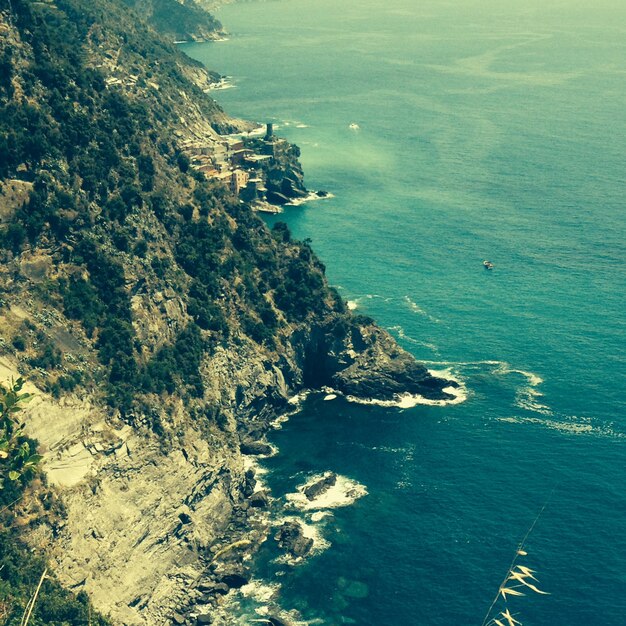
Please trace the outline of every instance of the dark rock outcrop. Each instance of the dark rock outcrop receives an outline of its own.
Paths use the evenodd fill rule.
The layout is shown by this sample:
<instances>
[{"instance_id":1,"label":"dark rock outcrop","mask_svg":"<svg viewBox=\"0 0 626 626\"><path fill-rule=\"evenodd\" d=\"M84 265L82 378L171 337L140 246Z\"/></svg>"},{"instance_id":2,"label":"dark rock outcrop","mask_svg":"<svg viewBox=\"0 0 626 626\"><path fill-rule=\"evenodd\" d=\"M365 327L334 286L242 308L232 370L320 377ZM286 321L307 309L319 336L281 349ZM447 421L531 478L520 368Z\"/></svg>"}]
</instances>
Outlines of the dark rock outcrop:
<instances>
[{"instance_id":1,"label":"dark rock outcrop","mask_svg":"<svg viewBox=\"0 0 626 626\"><path fill-rule=\"evenodd\" d=\"M311 485L307 486L303 491L304 495L311 501L327 491L331 487L335 485L337 480L337 475L331 472Z\"/></svg>"},{"instance_id":2,"label":"dark rock outcrop","mask_svg":"<svg viewBox=\"0 0 626 626\"><path fill-rule=\"evenodd\" d=\"M232 565L225 573L221 574L221 582L228 586L231 589L239 589L248 583L251 577L250 572L240 565Z\"/></svg>"},{"instance_id":3,"label":"dark rock outcrop","mask_svg":"<svg viewBox=\"0 0 626 626\"><path fill-rule=\"evenodd\" d=\"M248 501L251 507L260 508L266 508L269 504L269 497L265 491L259 491L251 495Z\"/></svg>"},{"instance_id":4,"label":"dark rock outcrop","mask_svg":"<svg viewBox=\"0 0 626 626\"><path fill-rule=\"evenodd\" d=\"M224 594L228 593L229 589L228 585L224 583L214 582L206 582L198 585L198 590L208 595Z\"/></svg>"},{"instance_id":5,"label":"dark rock outcrop","mask_svg":"<svg viewBox=\"0 0 626 626\"><path fill-rule=\"evenodd\" d=\"M273 452L272 448L269 444L259 441L244 440L240 445L240 449L243 454L250 455L269 455Z\"/></svg>"},{"instance_id":6,"label":"dark rock outcrop","mask_svg":"<svg viewBox=\"0 0 626 626\"><path fill-rule=\"evenodd\" d=\"M295 521L285 521L274 538L278 543L279 547L294 557L303 557L309 554L314 544L313 539L305 536L301 525Z\"/></svg>"},{"instance_id":7,"label":"dark rock outcrop","mask_svg":"<svg viewBox=\"0 0 626 626\"><path fill-rule=\"evenodd\" d=\"M296 351L300 355L304 384L311 388L331 387L344 394L366 399L395 400L402 394L418 394L430 400L451 400L454 396L443 389L459 386L456 382L435 377L409 353L402 349L388 333L376 326L372 320L359 316L350 316L343 314L330 314L322 325L315 326L302 333L294 333L292 341Z\"/></svg>"},{"instance_id":8,"label":"dark rock outcrop","mask_svg":"<svg viewBox=\"0 0 626 626\"><path fill-rule=\"evenodd\" d=\"M246 498L250 498L254 493L255 488L256 484L255 474L254 470L251 469L246 471L244 479L244 483L242 487L242 495Z\"/></svg>"}]
</instances>

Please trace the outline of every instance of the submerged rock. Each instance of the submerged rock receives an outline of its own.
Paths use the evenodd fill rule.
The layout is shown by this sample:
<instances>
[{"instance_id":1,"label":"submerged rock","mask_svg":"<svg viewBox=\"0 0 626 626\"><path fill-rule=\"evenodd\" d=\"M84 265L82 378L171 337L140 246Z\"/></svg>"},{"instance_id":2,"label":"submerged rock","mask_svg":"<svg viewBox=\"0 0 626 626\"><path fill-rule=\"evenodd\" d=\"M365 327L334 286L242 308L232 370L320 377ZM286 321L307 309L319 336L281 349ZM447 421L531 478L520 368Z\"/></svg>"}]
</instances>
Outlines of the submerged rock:
<instances>
[{"instance_id":1,"label":"submerged rock","mask_svg":"<svg viewBox=\"0 0 626 626\"><path fill-rule=\"evenodd\" d=\"M271 626L294 626L293 622L289 621L285 621L284 619L273 616L268 616L267 621Z\"/></svg>"}]
</instances>

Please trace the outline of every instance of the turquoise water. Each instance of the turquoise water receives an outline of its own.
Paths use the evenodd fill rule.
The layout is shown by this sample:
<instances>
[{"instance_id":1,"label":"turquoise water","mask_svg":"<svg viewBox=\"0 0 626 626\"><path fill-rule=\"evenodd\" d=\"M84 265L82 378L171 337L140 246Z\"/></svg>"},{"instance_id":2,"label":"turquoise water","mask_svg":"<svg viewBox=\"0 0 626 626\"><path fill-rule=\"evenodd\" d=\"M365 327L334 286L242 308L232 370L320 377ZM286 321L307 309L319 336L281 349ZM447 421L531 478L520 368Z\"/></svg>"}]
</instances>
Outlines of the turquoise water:
<instances>
[{"instance_id":1,"label":"turquoise water","mask_svg":"<svg viewBox=\"0 0 626 626\"><path fill-rule=\"evenodd\" d=\"M310 236L331 280L360 311L373 316L433 370L448 369L466 384L469 399L457 406L387 409L313 397L273 438L281 453L266 462L268 483L279 498L316 473L331 469L367 487L368 495L313 524L331 546L295 568L275 562L271 544L260 555L259 574L281 586L280 604L322 624L434 626L456 624L480 626L521 539L546 504L527 541L521 563L537 571L538 587L551 595L528 594L507 600L511 613L525 625L626 625L626 397L624 295L626 288L625 146L626 112L626 8L607 3L588 8L577 2L425 2L356 0L285 0L226 6L218 15L232 34L227 42L184 46L189 54L233 79L234 88L214 93L230 114L278 124L278 132L300 146L309 188L330 190L336 197L289 209L281 216L300 239ZM483 258L496 264L492 273L482 269ZM310 523L310 513L293 512Z\"/></svg>"}]
</instances>

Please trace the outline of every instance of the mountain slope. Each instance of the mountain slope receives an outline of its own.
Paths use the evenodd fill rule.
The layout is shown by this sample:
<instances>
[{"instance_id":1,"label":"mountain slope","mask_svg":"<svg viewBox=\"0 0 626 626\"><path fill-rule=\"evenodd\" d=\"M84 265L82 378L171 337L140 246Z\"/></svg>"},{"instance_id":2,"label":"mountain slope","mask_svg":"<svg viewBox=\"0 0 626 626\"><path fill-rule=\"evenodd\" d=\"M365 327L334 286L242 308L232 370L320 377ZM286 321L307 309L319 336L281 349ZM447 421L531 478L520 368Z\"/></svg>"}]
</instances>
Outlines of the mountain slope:
<instances>
[{"instance_id":1,"label":"mountain slope","mask_svg":"<svg viewBox=\"0 0 626 626\"><path fill-rule=\"evenodd\" d=\"M127 5L134 8L153 28L167 38L173 41L185 41L189 40L200 41L215 39L222 35L222 27L219 21L202 8L193 0L124 0Z\"/></svg>"},{"instance_id":2,"label":"mountain slope","mask_svg":"<svg viewBox=\"0 0 626 626\"><path fill-rule=\"evenodd\" d=\"M218 177L190 167L189 145L219 146L220 134L252 127L229 117L205 92L213 77L170 45L121 0L60 0L34 3L26 0L0 0L0 334L4 376L24 374L39 388L30 410L30 434L42 443L49 480L60 491L66 512L62 524L29 519L27 538L50 554L60 580L75 590L87 590L97 606L119 624L168 624L173 611L193 603L211 553L245 534L255 537L262 531L250 529L247 499L255 481L246 471L240 449L264 436L270 421L289 407L288 398L306 387L332 386L342 392L390 400L404 391L449 400L449 382L434 378L370 320L352 315L326 281L323 266L307 243L293 241L284 224L271 231ZM298 163L286 163L285 170L299 171ZM283 150L293 161L298 150Z\"/></svg>"}]
</instances>

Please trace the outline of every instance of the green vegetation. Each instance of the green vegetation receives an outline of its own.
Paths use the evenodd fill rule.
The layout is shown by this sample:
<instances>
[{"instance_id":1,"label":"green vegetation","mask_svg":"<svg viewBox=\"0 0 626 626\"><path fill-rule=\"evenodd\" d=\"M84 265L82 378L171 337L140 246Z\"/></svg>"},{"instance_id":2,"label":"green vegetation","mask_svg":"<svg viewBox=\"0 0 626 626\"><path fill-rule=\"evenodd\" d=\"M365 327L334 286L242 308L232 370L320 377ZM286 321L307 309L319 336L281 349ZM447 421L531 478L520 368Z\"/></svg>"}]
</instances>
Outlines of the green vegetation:
<instances>
[{"instance_id":1,"label":"green vegetation","mask_svg":"<svg viewBox=\"0 0 626 626\"><path fill-rule=\"evenodd\" d=\"M141 385L146 392L161 393L165 391L171 394L178 390L188 389L192 396L201 397L204 392L204 387L199 370L207 346L196 324L191 324L178 335L173 346L166 346L160 349L147 366L141 379Z\"/></svg>"},{"instance_id":2,"label":"green vegetation","mask_svg":"<svg viewBox=\"0 0 626 626\"><path fill-rule=\"evenodd\" d=\"M26 607L32 597L33 591L46 567L45 559L35 554L17 538L19 533L13 511L24 495L24 491L38 468L43 457L35 453L37 443L24 436L25 423L19 420L19 415L32 395L22 391L24 382L21 378L6 387L0 384L0 622L7 626L22 625ZM108 626L108 621L92 611L86 593L75 595L63 589L53 577L48 577L43 582L29 622L30 626L77 626L81 624L97 626ZM50 499L44 499L46 507L51 507Z\"/></svg>"},{"instance_id":3,"label":"green vegetation","mask_svg":"<svg viewBox=\"0 0 626 626\"><path fill-rule=\"evenodd\" d=\"M25 436L24 431L25 424L19 420L18 414L23 410L23 405L31 398L31 394L22 391L24 381L20 378L8 387L0 384L0 492L3 490L7 481L15 482L28 480L36 470L42 458L35 453L35 444Z\"/></svg>"},{"instance_id":4,"label":"green vegetation","mask_svg":"<svg viewBox=\"0 0 626 626\"><path fill-rule=\"evenodd\" d=\"M213 355L221 349L252 348L277 363L298 324L344 310L340 297L326 285L323 266L306 243L293 240L286 225L277 224L271 233L260 218L221 184L195 171L177 141L207 122L220 131L232 129L220 108L191 80L200 69L138 18L144 11L159 28L167 29L168 19L183 24L171 9L195 16L193 3L168 0L57 0L50 2L0 0L2 37L0 41L0 179L21 187L24 198L3 213L0 229L0 264L11 280L2 285L1 311L13 333L4 345L55 397L86 385L132 424L149 424L165 443L176 435L167 413L181 399L202 430L214 424L228 429L230 417L220 407L207 380ZM31 478L40 460L17 417L26 398L20 382L1 391L0 476L0 623L18 624L46 563L17 540L16 504L34 497L41 480ZM105 625L107 620L91 613L85 594L71 595L50 578L44 580L30 625ZM298 175L297 148L284 145L283 164ZM17 322L8 305L25 310L23 322ZM41 267L42 276L28 274L27 267ZM336 333L347 332L345 325L336 324ZM281 181L280 167L271 175ZM30 518L20 524L37 524Z\"/></svg>"},{"instance_id":5,"label":"green vegetation","mask_svg":"<svg viewBox=\"0 0 626 626\"><path fill-rule=\"evenodd\" d=\"M45 559L32 553L25 545L16 540L12 531L0 530L0 622L5 626L20 626L25 609L46 566ZM76 595L66 590L52 577L48 577L44 581L28 626L107 626L111 623L91 608L87 594L83 592Z\"/></svg>"},{"instance_id":6,"label":"green vegetation","mask_svg":"<svg viewBox=\"0 0 626 626\"><path fill-rule=\"evenodd\" d=\"M68 318L79 322L102 367L93 369L86 377L69 363L44 328L13 340L16 351L27 351L27 362L51 381L42 383L56 396L88 381L97 383L108 403L131 421L143 394L204 396L200 365L221 344L249 339L268 351L278 350L290 333L287 325L342 309L341 299L326 286L323 267L307 243L294 242L285 224L277 224L272 232L222 184L191 169L189 160L172 139L186 101L191 97L204 119L222 128L222 112L184 73L198 67L151 31L126 5L133 5L140 15L162 15L174 0L92 0L58 0L54 4L12 0L13 26L23 46L0 46L0 149L0 177L32 181L31 195L0 231L0 254L6 262L28 250L51 246L55 265L64 269L38 288L47 305L58 308ZM171 291L182 301L182 318L175 321L180 331L147 340L138 335L132 295ZM112 86L103 67L115 62L136 74L130 87ZM299 172L298 149L285 143L281 150L282 166ZM158 82L158 91L146 88L148 79Z\"/></svg>"}]
</instances>

